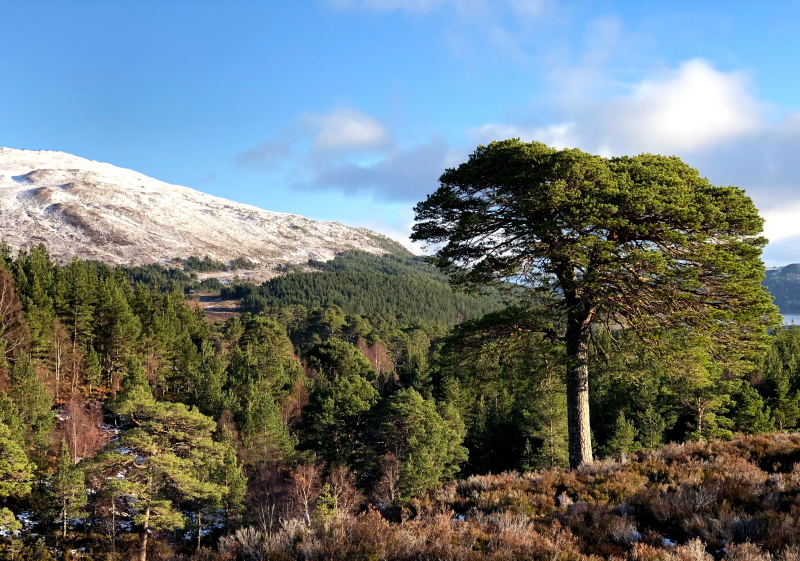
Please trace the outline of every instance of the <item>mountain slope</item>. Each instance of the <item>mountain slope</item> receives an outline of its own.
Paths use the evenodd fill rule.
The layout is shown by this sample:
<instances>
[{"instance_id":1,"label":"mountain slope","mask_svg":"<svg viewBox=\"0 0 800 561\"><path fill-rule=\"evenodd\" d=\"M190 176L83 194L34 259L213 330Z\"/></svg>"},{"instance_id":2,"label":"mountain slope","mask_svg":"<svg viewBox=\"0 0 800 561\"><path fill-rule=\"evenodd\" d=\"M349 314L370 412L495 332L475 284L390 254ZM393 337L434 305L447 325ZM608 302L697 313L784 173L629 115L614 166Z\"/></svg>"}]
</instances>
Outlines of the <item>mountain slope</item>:
<instances>
[{"instance_id":1,"label":"mountain slope","mask_svg":"<svg viewBox=\"0 0 800 561\"><path fill-rule=\"evenodd\" d=\"M224 263L240 256L266 266L281 263L305 263L308 259L329 260L339 251L358 249L372 253L408 253L401 245L386 237L363 228L355 228L332 222L315 221L296 215L272 212L159 181L133 171L59 152L0 148L0 236L14 249L43 242L54 257L63 261L75 256L116 264L167 262L170 258L207 255Z\"/></svg>"}]
</instances>

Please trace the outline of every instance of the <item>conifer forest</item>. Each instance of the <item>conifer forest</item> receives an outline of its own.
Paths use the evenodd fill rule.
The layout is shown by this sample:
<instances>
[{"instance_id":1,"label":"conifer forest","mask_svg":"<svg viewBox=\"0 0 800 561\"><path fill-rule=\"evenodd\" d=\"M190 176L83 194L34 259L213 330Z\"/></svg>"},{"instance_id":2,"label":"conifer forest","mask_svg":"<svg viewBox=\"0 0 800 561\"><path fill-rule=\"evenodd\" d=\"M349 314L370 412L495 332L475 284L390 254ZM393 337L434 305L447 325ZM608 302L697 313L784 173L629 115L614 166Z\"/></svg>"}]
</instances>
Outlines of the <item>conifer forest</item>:
<instances>
[{"instance_id":1,"label":"conifer forest","mask_svg":"<svg viewBox=\"0 0 800 561\"><path fill-rule=\"evenodd\" d=\"M224 290L249 310L224 322L210 323L191 293L204 289L196 277L173 267L114 267L76 259L61 266L40 245L13 256L6 246L0 259L0 342L3 359L0 420L2 527L0 554L4 559L586 559L593 556L657 559L707 558L706 544L735 543L741 555L791 554L800 479L793 467L800 456L800 439L789 433L800 421L800 328L774 329L767 346L736 373L700 346L686 348L680 340L656 354L621 330L591 339L593 444L601 460L569 472L562 344L526 328L528 304L515 290L455 295L440 272L417 257L348 252L325 264L310 262L306 272L292 272L260 286L234 284ZM378 297L390 285L393 299Z\"/></svg>"}]
</instances>

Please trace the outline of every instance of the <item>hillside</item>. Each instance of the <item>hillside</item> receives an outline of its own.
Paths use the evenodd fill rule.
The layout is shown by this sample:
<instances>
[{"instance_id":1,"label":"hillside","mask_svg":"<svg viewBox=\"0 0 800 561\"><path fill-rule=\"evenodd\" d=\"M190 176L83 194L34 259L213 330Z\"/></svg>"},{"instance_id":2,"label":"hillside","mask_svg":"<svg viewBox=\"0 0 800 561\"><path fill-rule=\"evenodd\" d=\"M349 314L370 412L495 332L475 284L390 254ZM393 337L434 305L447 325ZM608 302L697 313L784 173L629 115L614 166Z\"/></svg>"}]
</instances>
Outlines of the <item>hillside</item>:
<instances>
[{"instance_id":1,"label":"hillside","mask_svg":"<svg viewBox=\"0 0 800 561\"><path fill-rule=\"evenodd\" d=\"M506 305L506 297L496 290L485 290L483 294L474 295L454 291L448 283L448 278L421 258L387 255L379 256L361 251L346 251L327 263L310 259L308 263L316 272L293 272L270 280L259 286L251 284L239 284L223 291L223 296L240 299L244 308L254 312L261 312L271 308L300 305L310 309L332 305L339 306L345 313L403 319L407 322L418 322L450 326L466 320L470 320L501 309Z\"/></svg>"},{"instance_id":2,"label":"hillside","mask_svg":"<svg viewBox=\"0 0 800 561\"><path fill-rule=\"evenodd\" d=\"M59 152L0 148L0 235L14 250L43 242L55 258L63 262L74 256L114 264L133 264L164 263L176 257L205 256L224 262L243 258L261 265L304 263L309 259L328 260L342 250L357 249L373 253L397 252L409 254L399 243L367 229L349 227L338 223L315 221L296 215L273 212L202 193L192 189L165 183L133 171Z\"/></svg>"},{"instance_id":3,"label":"hillside","mask_svg":"<svg viewBox=\"0 0 800 561\"><path fill-rule=\"evenodd\" d=\"M800 264L791 264L779 269L768 270L767 275L762 284L767 288L774 298L774 302L780 309L783 314L787 313L791 314L800 312Z\"/></svg>"}]
</instances>

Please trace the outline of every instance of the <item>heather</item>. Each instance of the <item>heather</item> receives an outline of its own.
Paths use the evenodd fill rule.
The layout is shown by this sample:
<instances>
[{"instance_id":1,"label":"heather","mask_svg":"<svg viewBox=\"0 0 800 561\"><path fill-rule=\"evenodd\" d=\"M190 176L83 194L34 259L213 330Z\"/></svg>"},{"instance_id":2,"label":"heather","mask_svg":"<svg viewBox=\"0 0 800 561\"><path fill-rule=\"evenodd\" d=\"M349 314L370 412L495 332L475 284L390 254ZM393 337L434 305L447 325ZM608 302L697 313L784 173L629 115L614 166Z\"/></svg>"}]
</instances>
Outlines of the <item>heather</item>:
<instances>
[{"instance_id":1,"label":"heather","mask_svg":"<svg viewBox=\"0 0 800 561\"><path fill-rule=\"evenodd\" d=\"M629 559L633 561L743 560L794 559L800 554L797 547L797 519L800 496L800 434L779 433L766 436L741 437L725 442L671 444L645 453L599 461L572 472L564 469L472 476L443 486L426 496L411 501L391 516L372 505L356 515L344 510L319 508L309 524L289 520L279 530L269 531L256 526L244 528L221 540L218 553L203 552L206 559L450 559L454 560L503 559L560 560L603 559Z\"/></svg>"}]
</instances>

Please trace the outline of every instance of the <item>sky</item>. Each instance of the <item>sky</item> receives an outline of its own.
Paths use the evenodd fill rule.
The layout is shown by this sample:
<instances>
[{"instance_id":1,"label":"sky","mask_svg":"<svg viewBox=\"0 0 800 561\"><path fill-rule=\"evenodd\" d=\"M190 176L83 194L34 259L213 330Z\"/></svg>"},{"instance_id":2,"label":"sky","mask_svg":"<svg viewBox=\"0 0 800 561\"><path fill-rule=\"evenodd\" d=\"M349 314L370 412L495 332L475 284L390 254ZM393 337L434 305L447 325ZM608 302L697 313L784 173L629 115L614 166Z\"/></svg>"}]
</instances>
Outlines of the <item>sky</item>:
<instances>
[{"instance_id":1,"label":"sky","mask_svg":"<svg viewBox=\"0 0 800 561\"><path fill-rule=\"evenodd\" d=\"M769 267L800 261L800 0L724 0L647 2L620 0L135 0L0 0L0 146L34 150L57 150L135 170L158 179L270 210L375 229L407 244L416 204L436 189L442 171L465 161L477 145L512 137L541 141L558 148L571 147L606 156L651 152L679 156L715 184L746 188L766 220L765 233L770 240L763 257Z\"/></svg>"}]
</instances>

